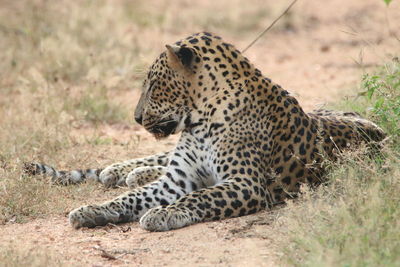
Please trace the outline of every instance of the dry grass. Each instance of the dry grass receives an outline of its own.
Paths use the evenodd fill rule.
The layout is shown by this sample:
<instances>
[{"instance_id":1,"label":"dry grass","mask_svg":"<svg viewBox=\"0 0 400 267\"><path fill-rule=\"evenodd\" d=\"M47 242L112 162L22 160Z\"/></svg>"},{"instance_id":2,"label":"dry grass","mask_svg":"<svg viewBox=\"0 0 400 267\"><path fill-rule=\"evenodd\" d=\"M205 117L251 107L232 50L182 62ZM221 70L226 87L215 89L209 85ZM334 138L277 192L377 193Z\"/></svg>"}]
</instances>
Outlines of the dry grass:
<instances>
[{"instance_id":1,"label":"dry grass","mask_svg":"<svg viewBox=\"0 0 400 267\"><path fill-rule=\"evenodd\" d=\"M400 99L400 89L399 76L392 76L400 71L400 64L389 64L378 76L382 82L377 88L379 94L357 104L363 105L363 111L371 109L368 114L385 128L391 138L383 149L382 154L366 157L362 150L345 154L340 161L331 165L328 184L320 187L314 191L304 188L304 193L300 199L289 203L282 213L275 227L282 242L278 244L283 255L282 259L291 265L300 266L397 266L400 261L400 226L399 222L400 214L400 142L398 138L399 126L393 127L392 121L396 121L400 119L395 111L398 107L397 103ZM386 96L384 104L380 104L377 109L376 104L381 102L380 98L381 94Z\"/></svg>"},{"instance_id":2,"label":"dry grass","mask_svg":"<svg viewBox=\"0 0 400 267\"><path fill-rule=\"evenodd\" d=\"M385 163L385 171L378 167L372 162L359 157L354 153L346 156L344 160L335 166L335 170L330 175L331 184L319 188L315 191L305 189L304 194L298 201L289 203L281 215L278 224L279 233L282 237L280 247L284 255L284 261L296 266L393 266L400 261L400 250L398 243L400 236L398 219L400 215L398 194L400 187L399 155L392 155Z\"/></svg>"}]
</instances>

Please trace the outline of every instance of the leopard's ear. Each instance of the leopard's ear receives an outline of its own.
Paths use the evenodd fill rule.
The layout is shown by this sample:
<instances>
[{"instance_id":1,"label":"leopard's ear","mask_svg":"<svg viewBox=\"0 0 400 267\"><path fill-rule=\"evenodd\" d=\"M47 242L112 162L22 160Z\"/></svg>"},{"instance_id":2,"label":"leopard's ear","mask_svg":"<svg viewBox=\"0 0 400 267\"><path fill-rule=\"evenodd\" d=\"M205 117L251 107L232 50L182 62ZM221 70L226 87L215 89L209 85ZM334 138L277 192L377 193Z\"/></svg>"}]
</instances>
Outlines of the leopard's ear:
<instances>
[{"instance_id":1,"label":"leopard's ear","mask_svg":"<svg viewBox=\"0 0 400 267\"><path fill-rule=\"evenodd\" d=\"M182 47L175 45L167 45L166 44L168 61L173 68L178 69L184 69L193 72L193 62L195 57L195 53L192 48L190 48L183 46Z\"/></svg>"}]
</instances>

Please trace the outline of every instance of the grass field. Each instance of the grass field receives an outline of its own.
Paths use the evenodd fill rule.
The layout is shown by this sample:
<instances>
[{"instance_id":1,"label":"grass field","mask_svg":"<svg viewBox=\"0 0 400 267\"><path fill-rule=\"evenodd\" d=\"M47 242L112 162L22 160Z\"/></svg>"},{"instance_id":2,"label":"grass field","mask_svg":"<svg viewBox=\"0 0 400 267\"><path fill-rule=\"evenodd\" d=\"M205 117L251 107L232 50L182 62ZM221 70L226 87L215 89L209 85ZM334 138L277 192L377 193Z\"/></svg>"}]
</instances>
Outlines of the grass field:
<instances>
[{"instance_id":1,"label":"grass field","mask_svg":"<svg viewBox=\"0 0 400 267\"><path fill-rule=\"evenodd\" d=\"M91 183L65 187L51 185L47 179L21 176L21 163L34 160L47 163L62 169L105 166L113 162L156 152L161 148L172 147L171 140L157 145L143 134L135 134L138 127L133 121L133 111L145 70L168 42L173 42L193 32L207 30L216 32L244 47L279 14L286 4L260 0L240 1L159 1L155 0L119 1L86 1L2 0L0 6L0 226L18 223L28 223L36 219L63 216L80 205L107 200L125 190L121 189L109 190L98 184ZM381 156L367 159L359 153L346 154L340 162L331 166L330 183L314 191L306 190L300 201L291 202L282 210L273 230L281 242L277 245L282 264L304 266L394 266L400 262L399 232L400 152L400 65L395 60L359 79L362 93L355 101L336 101L335 108L356 110L385 128L390 136ZM315 33L322 24L322 19L315 15L306 16L294 11L289 13L271 32L269 47L274 52L274 45L281 46L284 52L275 57L267 55L268 48L254 46L250 55L276 76L289 80L313 80L323 88L331 86L328 81L356 73L348 66L328 61L349 49L359 50L356 44L339 40L341 46L336 51L330 40L319 43L322 33ZM50 249L37 250L21 248L20 244L0 244L0 265L13 266L33 266L62 265L65 259ZM308 46L317 51L321 65L313 66L313 56L289 54L295 49L281 44L297 41L295 48L301 51ZM346 15L346 19L355 21L361 25L370 25L363 17ZM399 52L391 50L381 58L387 62ZM322 62L326 63L327 72L320 74ZM311 42L303 46L297 38ZM305 63L289 63L294 58ZM326 57L330 49L336 54ZM311 35L300 29L311 29ZM324 24L331 25L334 20L330 19ZM313 93L305 91L306 98Z\"/></svg>"},{"instance_id":2,"label":"grass field","mask_svg":"<svg viewBox=\"0 0 400 267\"><path fill-rule=\"evenodd\" d=\"M301 266L398 266L400 259L400 226L399 222L400 212L400 95L400 65L397 61L380 68L379 72L364 77L362 86L364 90L357 101L340 103L339 107L350 107L378 123L389 135L381 154L366 158L362 150L345 154L339 162L330 165L329 184L319 187L316 191L304 188L304 193L299 201L292 202L285 208L277 227L281 235L287 237L280 248L288 257L290 265Z\"/></svg>"}]
</instances>

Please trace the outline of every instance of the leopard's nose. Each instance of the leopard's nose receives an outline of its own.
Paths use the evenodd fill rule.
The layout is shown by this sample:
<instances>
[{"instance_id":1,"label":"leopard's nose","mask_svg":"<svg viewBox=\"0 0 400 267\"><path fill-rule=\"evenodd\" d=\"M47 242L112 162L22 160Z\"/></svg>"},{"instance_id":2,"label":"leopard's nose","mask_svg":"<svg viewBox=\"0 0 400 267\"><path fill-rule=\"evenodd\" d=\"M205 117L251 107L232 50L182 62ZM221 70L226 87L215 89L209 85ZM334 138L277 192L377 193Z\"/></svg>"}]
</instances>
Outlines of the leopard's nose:
<instances>
[{"instance_id":1,"label":"leopard's nose","mask_svg":"<svg viewBox=\"0 0 400 267\"><path fill-rule=\"evenodd\" d=\"M142 125L142 121L143 119L142 115L138 115L140 116L135 116L135 120L138 124Z\"/></svg>"}]
</instances>

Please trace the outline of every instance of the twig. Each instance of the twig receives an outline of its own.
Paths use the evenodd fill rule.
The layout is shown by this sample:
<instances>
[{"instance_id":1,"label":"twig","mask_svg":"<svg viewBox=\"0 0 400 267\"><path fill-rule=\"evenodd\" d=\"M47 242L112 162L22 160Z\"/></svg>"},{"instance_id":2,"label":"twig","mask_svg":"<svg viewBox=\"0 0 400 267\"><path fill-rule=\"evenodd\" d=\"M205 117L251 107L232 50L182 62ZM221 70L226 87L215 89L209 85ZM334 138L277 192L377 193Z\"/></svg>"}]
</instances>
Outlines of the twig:
<instances>
[{"instance_id":1,"label":"twig","mask_svg":"<svg viewBox=\"0 0 400 267\"><path fill-rule=\"evenodd\" d=\"M258 41L262 36L274 26L276 22L280 20L291 8L297 1L298 0L294 0L286 9L281 15L277 18L261 33L244 49L243 48L242 53L246 52L254 43Z\"/></svg>"},{"instance_id":2,"label":"twig","mask_svg":"<svg viewBox=\"0 0 400 267\"><path fill-rule=\"evenodd\" d=\"M99 248L98 250L101 252L100 256L109 260L117 260L118 258L107 251L103 249Z\"/></svg>"}]
</instances>

